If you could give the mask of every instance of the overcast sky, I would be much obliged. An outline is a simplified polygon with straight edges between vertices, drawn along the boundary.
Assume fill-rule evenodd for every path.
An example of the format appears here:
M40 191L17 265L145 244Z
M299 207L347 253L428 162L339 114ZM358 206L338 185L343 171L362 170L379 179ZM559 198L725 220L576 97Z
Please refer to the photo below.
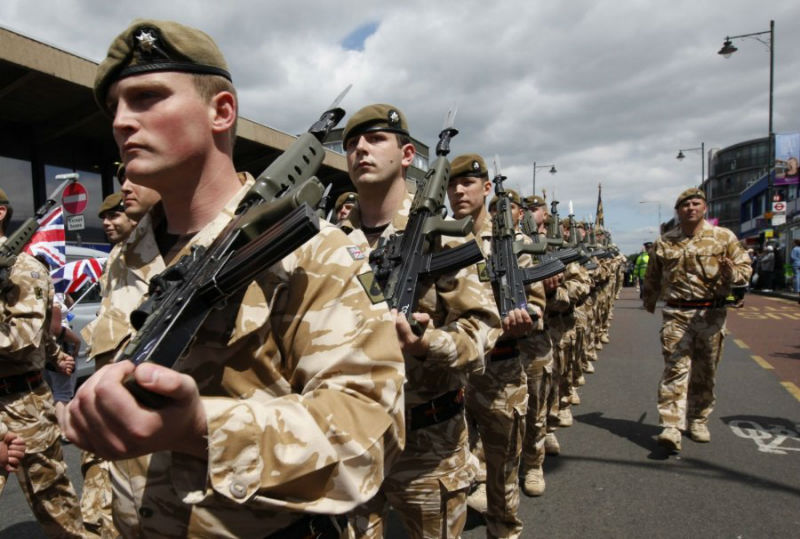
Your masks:
M733 41L740 50L727 60L717 54L726 36L768 31L770 18L775 20L774 130L779 133L800 130L800 31L800 1L723 1L507 1L491 4L485 1L322 2L298 1L206 2L198 1L4 0L0 6L0 25L95 61L101 61L112 39L136 17L172 19L203 29L217 41L226 56L240 94L242 116L289 133L302 132L349 82L355 86L342 104L349 114L368 103L391 102L406 113L413 135L433 147L449 107L459 106L451 156L471 152L500 157L509 185L530 195L533 164L555 164L559 172L551 176L546 168L536 169L537 191L554 189L564 215L571 199L579 219L595 212L598 183L602 183L606 223L625 252L632 252L655 234L659 204L663 220L670 218L677 193L701 180L701 154L691 150L681 162L675 158L679 149L696 148L704 141L707 150L768 135L769 47L751 38Z

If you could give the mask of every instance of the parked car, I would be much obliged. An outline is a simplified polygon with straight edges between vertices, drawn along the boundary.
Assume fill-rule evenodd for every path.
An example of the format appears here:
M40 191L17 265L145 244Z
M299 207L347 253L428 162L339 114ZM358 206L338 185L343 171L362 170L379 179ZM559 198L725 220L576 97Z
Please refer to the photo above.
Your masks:
M75 292L69 294L71 300L77 302L69 308L70 328L79 335L81 330L96 317L100 307L101 298L99 284L86 284ZM66 258L68 263L83 259L94 258L104 258L108 256L108 252L92 248L66 245ZM87 358L88 347L81 336L81 346L76 361L78 384L90 376L95 370L94 362Z

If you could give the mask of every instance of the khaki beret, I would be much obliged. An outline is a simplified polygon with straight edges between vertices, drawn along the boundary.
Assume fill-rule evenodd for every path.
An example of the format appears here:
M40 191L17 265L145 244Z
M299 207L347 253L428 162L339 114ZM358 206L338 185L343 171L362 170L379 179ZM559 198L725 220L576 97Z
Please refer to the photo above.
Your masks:
M345 192L338 197L335 203L335 210L337 211L342 208L344 204L350 202L355 203L358 199L358 195L353 192Z
M514 189L509 189L505 191L508 194L510 201L516 204L521 207L521 201L519 195ZM494 196L491 200L489 204L490 211L496 204L498 200L498 196Z
M546 201L541 197L537 195L530 195L524 199L527 208L532 209L542 206L546 206Z
M566 218L562 218L560 221L560 225L562 228L565 227L570 227L570 220L567 216Z
M10 200L9 200L7 195L4 190L0 187L0 204L4 205L8 205L10 204Z
M106 111L106 97L109 87L116 81L129 76L159 71L174 71L197 74L219 75L231 81L231 77L223 55L212 38L202 31L170 21L135 19L131 25L114 40L110 46L106 57L98 67L94 84L95 99L101 108Z
M693 187L686 190L681 193L677 199L675 206L675 210L685 201L694 198L702 198L705 202L706 198L705 193L701 189Z
M342 143L345 148L349 138L368 132L377 131L386 131L409 136L408 125L405 115L397 108L388 104L375 104L364 107L355 113L348 121L342 135Z
M483 158L477 154L464 154L452 159L451 166L450 178L455 178L464 176L477 177L488 177L488 169Z
M121 193L113 193L105 198L103 202L100 206L98 212L98 217L102 218L102 217L105 212L112 211L124 212L123 198Z
M547 225L551 225L553 222L553 217L551 214L547 214L544 218L543 223Z

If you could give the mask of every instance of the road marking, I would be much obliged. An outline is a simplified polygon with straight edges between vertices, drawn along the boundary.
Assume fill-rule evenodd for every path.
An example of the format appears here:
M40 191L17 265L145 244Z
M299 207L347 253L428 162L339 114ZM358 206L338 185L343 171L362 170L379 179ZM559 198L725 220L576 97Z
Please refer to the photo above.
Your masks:
M793 425L794 428L787 427L785 424L772 424L764 426L754 421L748 420L734 420L727 424L736 436L747 439L752 439L760 452L778 455L786 455L788 451L796 451L800 452L800 447L795 443L800 442L800 434L796 431L800 429L800 425ZM783 444L788 442L788 446Z
M750 357L760 366L765 369L774 369L774 367L760 356L754 355Z
M792 382L786 381L780 384L791 394L800 402L800 388Z
M743 349L749 349L749 346L743 341L739 339L734 339L734 343L738 346Z

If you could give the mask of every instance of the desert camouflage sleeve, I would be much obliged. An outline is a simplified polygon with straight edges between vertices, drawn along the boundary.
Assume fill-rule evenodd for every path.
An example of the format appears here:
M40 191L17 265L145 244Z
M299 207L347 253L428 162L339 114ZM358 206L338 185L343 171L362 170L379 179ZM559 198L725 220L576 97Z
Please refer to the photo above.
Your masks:
M733 263L733 274L730 284L734 286L743 286L747 285L752 275L752 270L751 261L749 256L736 237L731 231L724 229L727 242L726 249L727 256Z
M457 369L465 368L470 371L482 371L484 358L492 349L501 331L500 320L490 283L480 281L477 265L470 265L458 271L455 277L449 276L439 278L450 282L444 287L437 286L437 292L443 303L445 311L443 320L434 320L436 327L429 331L430 349L424 361L444 364ZM478 365L478 368L470 368L469 365Z
M25 253L21 253L12 269L10 279L12 284L2 297L2 318L0 322L0 353L4 355L14 354L28 347L38 348L42 339L48 311L48 303L51 287L49 274L40 263Z
M365 260L354 260L347 248L351 244L341 231L330 226L269 271L265 279L278 285L251 285L247 293L269 291L271 335L279 352L283 375L273 386L245 398L203 397L208 426L208 474L211 490L203 493L202 498L212 495L211 491L235 503L295 511L331 514L343 513L373 497L391 463L404 445L403 391L404 365L392 318L381 295L369 293L371 271ZM243 326L257 322L247 319L247 295L236 324Z

